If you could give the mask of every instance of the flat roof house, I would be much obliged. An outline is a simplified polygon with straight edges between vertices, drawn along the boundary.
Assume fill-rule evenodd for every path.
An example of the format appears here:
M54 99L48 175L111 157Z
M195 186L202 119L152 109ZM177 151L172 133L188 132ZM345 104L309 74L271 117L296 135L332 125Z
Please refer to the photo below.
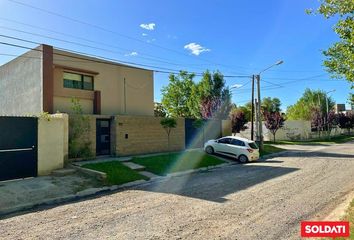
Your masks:
M38 115L43 112L54 113L69 113L69 120L74 118L72 98L79 99L83 113L88 115L90 120L90 133L83 139L89 139L92 153L99 155L122 155L161 151L165 151L164 142L164 131L159 124L160 120L154 118L153 71L117 63L54 48L48 45L40 45L0 67L0 115L16 116L31 115ZM150 129L151 134L142 137L140 129ZM156 144L141 144L153 142L151 136L154 136Z
M153 71L116 63L57 49L47 45L40 45L0 67L0 115L12 115L35 114L43 112L53 113L60 112L71 113L71 98L78 98L85 114L119 115L117 114L154 116L153 89Z

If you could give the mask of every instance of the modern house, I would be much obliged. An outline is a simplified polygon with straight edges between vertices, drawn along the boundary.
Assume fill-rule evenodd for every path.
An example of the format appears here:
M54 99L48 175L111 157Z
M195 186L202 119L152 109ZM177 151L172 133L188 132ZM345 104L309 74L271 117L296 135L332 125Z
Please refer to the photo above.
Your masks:
M164 130L160 126L159 119L154 118L153 71L117 63L75 53L57 49L47 45L40 45L0 67L0 116L11 116L38 115L43 112L52 113L69 113L69 119L73 118L72 98L78 99L84 114L88 115L90 119L90 134L86 138L91 141L91 151L97 155L123 155L163 151L167 150ZM184 135L177 135L176 145L175 149L182 149L184 145ZM181 134L184 127L182 121L178 129ZM148 135L141 136L142 128Z
M120 64L57 49L47 45L42 45L33 49L0 67L0 115L12 115L35 114L43 112L54 113L58 112L71 113L71 98L78 98L85 114L117 115L119 114L153 116L154 112L153 91L153 71Z

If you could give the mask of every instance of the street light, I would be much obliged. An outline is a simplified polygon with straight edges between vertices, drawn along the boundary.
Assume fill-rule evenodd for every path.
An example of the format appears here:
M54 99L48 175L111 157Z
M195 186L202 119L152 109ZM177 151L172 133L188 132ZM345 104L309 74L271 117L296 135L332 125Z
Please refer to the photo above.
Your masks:
M235 89L239 88L243 86L243 84L233 84L235 85L231 85L229 89L229 90L234 89Z
M284 61L282 60L277 61L275 64L274 64L268 67L261 71L260 71L258 75L259 75L269 69L275 66L282 64Z
M326 92L326 112L327 126L328 136L330 139L330 133L328 117L329 110L328 97L329 99L328 94L336 91L336 89L333 89L333 90Z
M279 65L283 63L283 60L279 60L281 61L278 61L272 65L264 69L257 74L259 75L256 75L257 83L258 101L257 115L258 125L258 138L259 144L260 149L263 149L263 139L262 126L262 122L260 109L261 105L260 90L260 74L275 66ZM253 105L253 101L252 99L252 103Z

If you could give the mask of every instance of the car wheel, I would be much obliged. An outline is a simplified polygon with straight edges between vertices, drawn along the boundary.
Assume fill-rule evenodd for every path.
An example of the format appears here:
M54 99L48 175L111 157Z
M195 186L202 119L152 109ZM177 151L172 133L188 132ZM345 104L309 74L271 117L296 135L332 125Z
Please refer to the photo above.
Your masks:
M209 154L213 154L214 152L214 151L213 147L209 146L206 147L206 152Z
M240 155L238 158L239 162L242 163L247 163L249 161L247 156L245 155Z

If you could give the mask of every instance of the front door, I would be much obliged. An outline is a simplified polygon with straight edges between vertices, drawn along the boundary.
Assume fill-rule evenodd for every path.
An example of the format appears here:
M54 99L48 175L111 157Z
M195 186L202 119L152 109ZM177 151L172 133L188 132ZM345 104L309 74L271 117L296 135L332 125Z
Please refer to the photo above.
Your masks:
M109 155L110 153L110 120L108 119L97 119L96 122L96 155Z

